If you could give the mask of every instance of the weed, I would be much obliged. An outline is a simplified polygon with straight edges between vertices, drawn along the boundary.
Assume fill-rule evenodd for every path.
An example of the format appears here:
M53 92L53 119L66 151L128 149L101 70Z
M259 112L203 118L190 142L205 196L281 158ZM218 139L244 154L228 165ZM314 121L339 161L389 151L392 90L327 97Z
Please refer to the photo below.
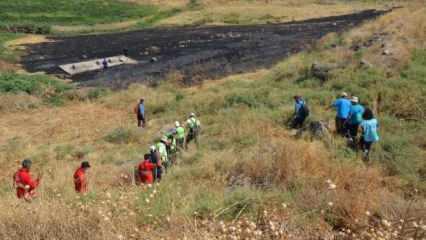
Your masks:
M121 144L138 143L140 137L138 133L134 130L128 129L121 127L115 129L111 132L105 136L105 140L111 143Z

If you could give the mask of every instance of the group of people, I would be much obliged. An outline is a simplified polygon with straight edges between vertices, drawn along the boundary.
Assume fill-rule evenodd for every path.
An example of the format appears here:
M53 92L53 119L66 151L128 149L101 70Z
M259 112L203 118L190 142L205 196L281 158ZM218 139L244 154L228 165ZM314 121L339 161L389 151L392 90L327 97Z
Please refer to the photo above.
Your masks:
M188 144L193 141L198 145L198 138L201 128L201 123L196 117L195 113L190 113L189 117L186 121L185 126L182 126L179 121L176 121L174 125L175 127L166 131L158 142L150 146L149 153L144 154L144 160L136 167L134 172L136 184L151 184L156 181L160 181L164 173L173 165L177 163L177 159L178 153L188 148Z
M21 168L13 175L13 184L16 189L16 194L17 198L22 199L29 201L36 197L36 188L40 185L42 177L38 176L35 180L31 174L32 161L29 159L24 159L21 164ZM91 166L88 161L82 161L80 166L75 170L73 177L75 191L79 193L87 193L88 189L87 173Z
M144 154L144 158L135 168L134 174L136 184L150 184L161 180L162 176L172 165L176 164L178 153L186 149L191 140L198 144L198 138L201 128L201 124L194 113L190 113L183 127L178 120L175 122L174 127L165 132L158 142L150 146L148 153ZM343 92L331 105L336 111L336 116L335 120L336 132L347 139L355 149L361 148L365 159L368 160L372 145L379 140L378 130L379 126L378 122L371 109L363 106L360 102L358 97L354 96L349 97L347 93ZM30 173L32 161L28 159L22 160L22 166L14 175L13 183L16 189L17 197L29 200L36 196L35 190L39 185L41 181L41 177L33 179ZM295 106L294 115L290 124L292 128L302 128L305 121L309 114L309 109L307 104L301 96L294 96ZM88 189L87 173L91 166L88 161L82 161L73 176L75 191L79 193L86 193ZM140 100L134 110L137 117L138 127L146 127L144 98ZM358 133L361 129L361 135L358 139Z
M378 121L374 116L373 111L369 108L362 105L357 96L349 96L346 92L342 92L338 98L331 105L336 111L335 123L336 133L346 138L350 144L355 149L359 148L362 150L364 159L368 160L372 145L379 140L378 130L379 126ZM309 109L306 103L301 96L294 96L295 106L294 115L291 122L291 127L296 128L301 128L304 122L309 115ZM361 136L358 138L359 131L361 131Z
M135 168L135 182L137 185L144 184L151 184L156 181L160 181L162 176L172 165L177 163L177 157L178 153L188 148L188 144L193 141L198 144L198 138L201 128L201 123L197 118L195 113L190 113L185 125L181 125L178 121L175 122L174 127L170 129L162 136L160 140L152 145L149 149L149 153L145 154L143 159ZM34 178L31 175L32 160L26 159L21 162L21 168L13 175L13 182L16 189L16 194L19 199L24 199L28 201L36 197L36 188L41 184L41 176ZM86 193L89 189L87 174L92 165L87 161L82 161L80 165L75 171L73 176L74 188L77 193ZM144 100L141 98L136 110L138 122L138 126L145 127ZM83 159L83 156L78 157Z

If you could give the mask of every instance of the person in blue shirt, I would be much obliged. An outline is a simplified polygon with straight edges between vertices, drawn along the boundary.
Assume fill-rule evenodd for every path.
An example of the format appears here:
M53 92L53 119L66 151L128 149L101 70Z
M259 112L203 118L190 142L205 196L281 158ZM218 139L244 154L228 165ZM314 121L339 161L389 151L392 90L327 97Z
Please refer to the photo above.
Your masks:
M353 143L357 142L357 138L359 126L361 123L363 119L364 108L359 102L359 98L355 96L353 96L351 100L352 105L351 106L347 123L349 138L349 140Z
M335 117L336 130L338 134L345 135L347 131L346 132L346 128L345 124L349 116L350 110L352 104L348 98L348 94L344 92L341 95L332 105L336 110L336 119Z
M362 130L361 147L363 151L364 158L365 160L369 160L369 156L373 143L378 142L379 140L378 130L379 126L377 119L375 118L373 113L371 109L367 108L366 108L363 114L363 119L360 125Z
M301 96L294 96L295 106L294 104L295 108L293 118L291 123L291 127L297 129L302 127L305 120L308 116L309 115L309 111L307 106L305 102Z
M134 110L134 111L137 116L138 127L145 127L145 122L146 124L145 117L145 111L144 100L142 97L139 102L136 106Z

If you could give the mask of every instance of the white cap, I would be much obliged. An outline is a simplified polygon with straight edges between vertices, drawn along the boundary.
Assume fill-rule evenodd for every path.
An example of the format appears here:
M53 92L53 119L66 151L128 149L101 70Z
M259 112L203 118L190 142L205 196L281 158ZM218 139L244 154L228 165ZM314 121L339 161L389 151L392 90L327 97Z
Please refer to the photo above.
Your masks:
M179 127L180 125L179 121L176 121L175 124L176 127Z
M150 149L151 151L155 151L156 149L157 148L153 145L149 147L151 148Z
M347 97L349 95L345 92L342 92L341 95L343 97Z
M161 141L166 142L168 142L168 138L165 136L164 135L161 139Z
M195 117L196 116L195 113L191 112L193 113L190 113L190 117Z
M351 100L352 102L357 103L359 102L359 98L355 96L353 96Z

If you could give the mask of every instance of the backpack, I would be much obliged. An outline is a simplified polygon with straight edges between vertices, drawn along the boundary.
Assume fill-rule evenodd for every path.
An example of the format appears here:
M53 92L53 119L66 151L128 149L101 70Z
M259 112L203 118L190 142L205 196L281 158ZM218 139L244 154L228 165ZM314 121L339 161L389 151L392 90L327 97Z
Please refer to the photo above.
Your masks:
M303 117L308 117L310 113L309 106L308 108L307 104L303 104L303 105L300 110Z

